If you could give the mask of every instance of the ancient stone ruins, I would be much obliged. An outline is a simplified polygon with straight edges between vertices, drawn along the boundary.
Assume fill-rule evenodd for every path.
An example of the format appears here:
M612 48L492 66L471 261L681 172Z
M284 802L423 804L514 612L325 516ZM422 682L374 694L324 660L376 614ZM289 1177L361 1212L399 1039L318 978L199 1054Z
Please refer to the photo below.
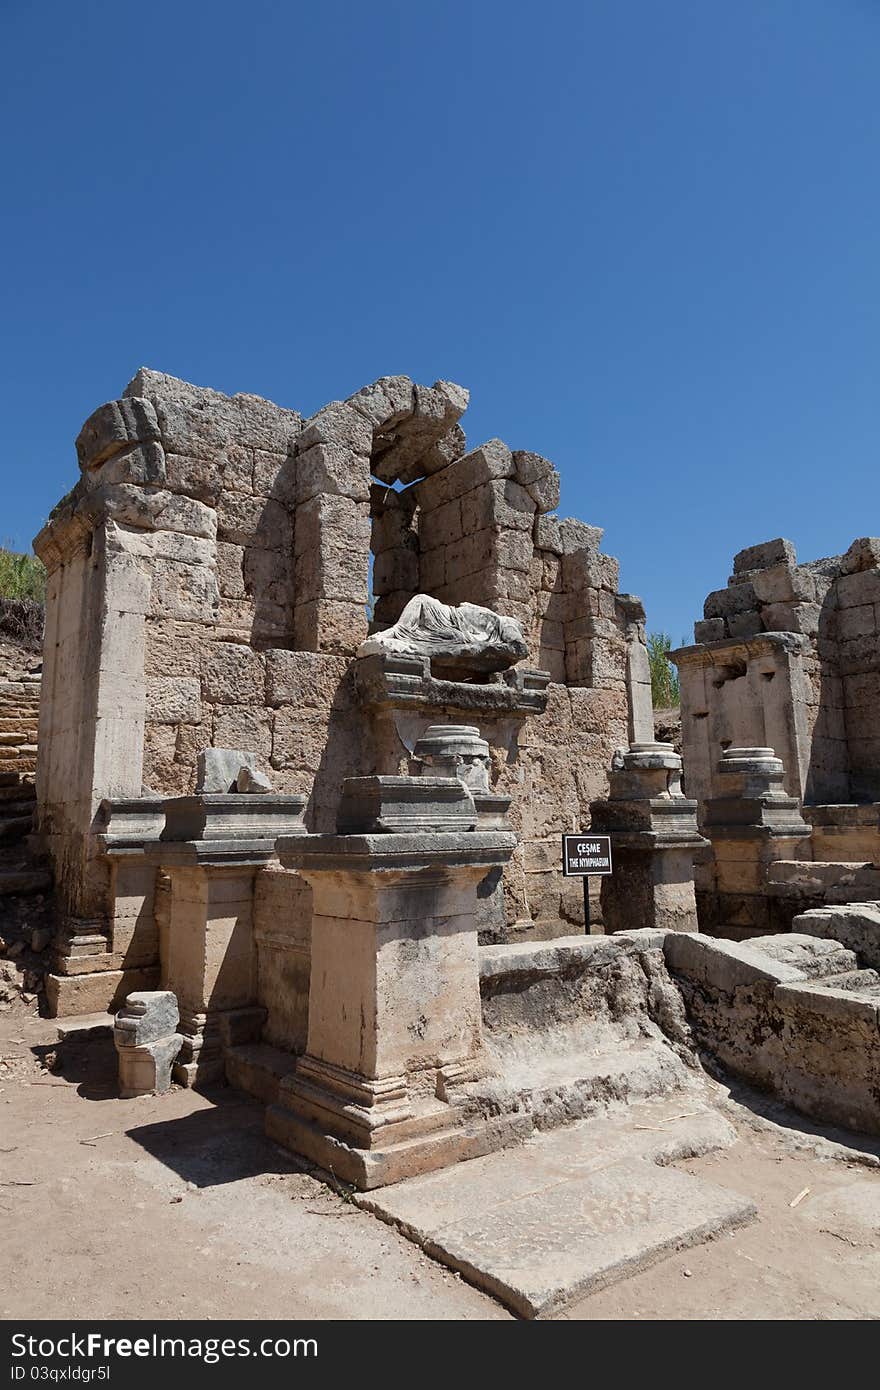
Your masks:
M34 542L49 574L32 845L54 877L57 926L45 996L58 1017L113 1013L123 1094L227 1081L264 1101L267 1133L285 1147L362 1191L401 1184L371 1198L383 1216L416 1231L406 1180L479 1170L483 1157L627 1105L694 1091L707 1059L818 1119L880 1134L880 539L856 540L845 555L800 565L785 539L741 551L727 586L709 595L692 645L674 653L681 679L682 757L655 738L642 601L620 590L617 561L602 552L600 528L557 516L560 477L547 459L494 440L470 449L460 422L469 396L459 385L386 377L307 419L252 395L227 396L142 369L119 398L91 414L76 441L81 476ZM654 1168L669 1195L639 1218L659 1251L751 1218L750 1206L682 1174ZM561 834L588 830L611 837L614 873L590 880L590 931L586 933L582 879L561 874ZM487 1285L526 1314L560 1306L551 1272L487 1276ZM424 1231L421 1238L458 1269L479 1270L493 1239ZM620 1173L615 1199L625 1207L656 1147ZM718 1116L699 1140L704 1148L731 1142Z

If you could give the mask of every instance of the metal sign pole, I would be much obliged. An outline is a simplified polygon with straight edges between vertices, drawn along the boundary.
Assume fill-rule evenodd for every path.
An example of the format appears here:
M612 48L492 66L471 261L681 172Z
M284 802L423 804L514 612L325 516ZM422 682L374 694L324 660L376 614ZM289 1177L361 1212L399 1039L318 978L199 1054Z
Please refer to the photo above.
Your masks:
M582 880L583 884L584 913L585 921L585 934L589 935L591 926L589 888L589 877L585 875Z

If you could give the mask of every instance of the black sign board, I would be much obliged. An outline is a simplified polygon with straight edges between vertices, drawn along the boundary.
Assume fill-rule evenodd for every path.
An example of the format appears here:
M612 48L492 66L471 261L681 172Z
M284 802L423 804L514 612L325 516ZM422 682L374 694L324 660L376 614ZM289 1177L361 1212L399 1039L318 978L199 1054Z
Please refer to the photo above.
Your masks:
M563 876L608 875L612 873L611 838L606 835L596 835L589 832L582 832L578 834L567 834L562 836L563 846Z

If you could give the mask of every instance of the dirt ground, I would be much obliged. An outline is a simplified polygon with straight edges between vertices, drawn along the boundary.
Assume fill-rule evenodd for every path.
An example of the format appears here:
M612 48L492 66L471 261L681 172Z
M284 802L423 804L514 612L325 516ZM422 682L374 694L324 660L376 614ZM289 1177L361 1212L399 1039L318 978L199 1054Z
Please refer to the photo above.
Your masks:
M262 1106L225 1087L204 1095L179 1089L166 1096L121 1100L115 1096L115 1060L110 1040L63 1044L60 1072L48 1070L58 1052L53 1022L17 1012L0 1015L0 1223L6 1268L14 1273L0 1292L1 1318L121 1318L508 1319L503 1307L430 1259L396 1232L308 1174L262 1134ZM849 1137L847 1149L828 1142L833 1131L810 1130L797 1117L769 1108L777 1123L756 1116L757 1097L727 1104L742 1137L732 1150L680 1165L753 1198L761 1213L756 1223L663 1263L590 1297L563 1316L572 1319L859 1319L880 1317L880 1144Z

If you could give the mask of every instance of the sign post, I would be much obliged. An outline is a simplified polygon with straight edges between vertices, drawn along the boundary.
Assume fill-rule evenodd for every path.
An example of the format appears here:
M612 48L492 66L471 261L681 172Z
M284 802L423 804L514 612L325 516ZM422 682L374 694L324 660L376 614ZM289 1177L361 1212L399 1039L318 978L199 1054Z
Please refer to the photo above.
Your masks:
M594 875L604 876L612 873L611 837L607 835L595 835L590 832L582 832L577 834L563 834L562 842L563 876L582 876L586 935L590 932L589 876Z

